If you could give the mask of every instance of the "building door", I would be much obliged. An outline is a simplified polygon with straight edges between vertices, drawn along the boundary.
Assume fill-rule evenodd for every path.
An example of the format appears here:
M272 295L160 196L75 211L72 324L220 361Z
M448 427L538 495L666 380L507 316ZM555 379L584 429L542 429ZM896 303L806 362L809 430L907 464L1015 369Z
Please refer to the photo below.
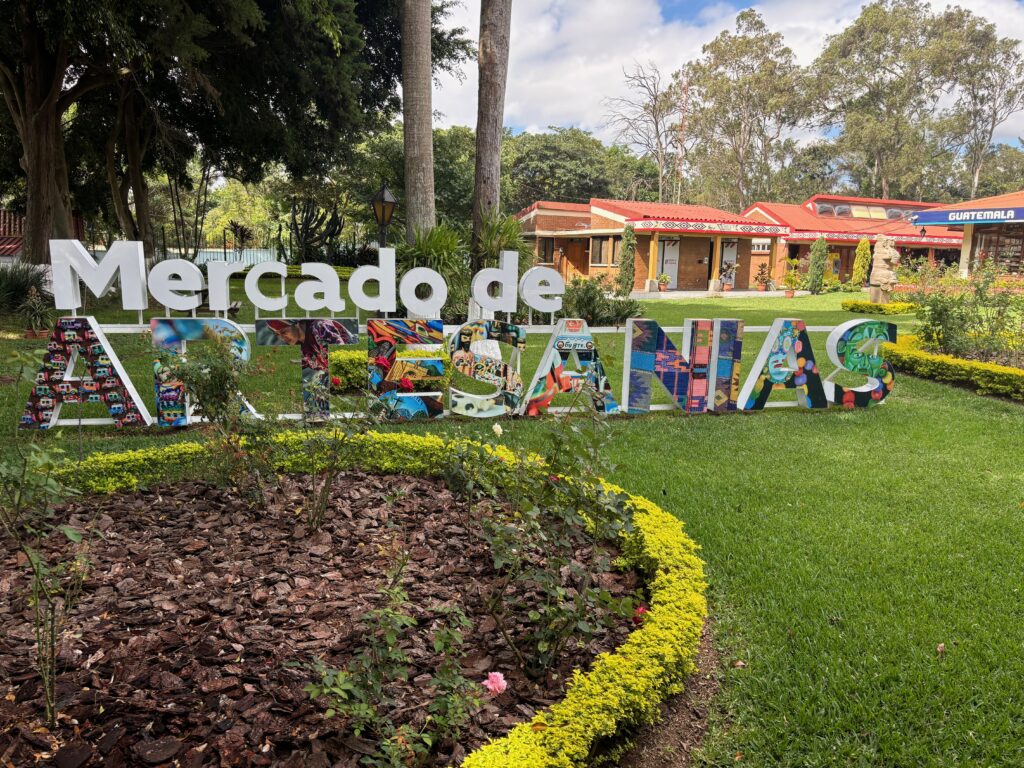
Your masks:
M735 273L737 264L738 252L738 241L734 240L723 240L721 243L721 274L725 275L731 272L731 276L722 280L723 284L728 284L734 286L736 278ZM728 268L733 267L732 271Z
M586 249L585 242L581 239L573 239L568 242L566 252L566 268L565 277L567 281L578 275L584 276L587 274L586 263Z
M669 275L668 290L677 290L677 282L679 270L679 240L659 240L659 251L658 278L661 274L665 274Z

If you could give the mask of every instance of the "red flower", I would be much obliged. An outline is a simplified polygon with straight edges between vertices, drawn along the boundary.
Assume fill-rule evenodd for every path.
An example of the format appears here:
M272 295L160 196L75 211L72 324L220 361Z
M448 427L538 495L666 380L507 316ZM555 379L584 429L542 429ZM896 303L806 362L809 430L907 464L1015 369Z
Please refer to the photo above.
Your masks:
M391 365L390 361L387 357L379 356L374 359L374 364L383 369L386 370L390 369Z
M331 378L331 382L332 386L336 387L340 387L341 383L341 381L340 377L335 376Z
M409 392L413 391L414 387L412 380L407 377L404 377L399 380L398 384L398 388L405 392Z
M648 609L642 604L637 606L632 617L633 624L639 626L644 622Z

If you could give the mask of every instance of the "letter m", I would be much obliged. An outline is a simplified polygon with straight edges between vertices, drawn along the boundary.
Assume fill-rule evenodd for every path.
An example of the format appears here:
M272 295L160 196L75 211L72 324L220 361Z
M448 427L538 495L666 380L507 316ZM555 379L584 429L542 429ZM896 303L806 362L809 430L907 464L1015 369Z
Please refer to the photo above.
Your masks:
M97 298L106 295L119 275L123 308L127 310L145 310L148 306L148 298L143 247L141 242L118 241L113 244L102 259L97 263L78 240L50 240L53 289L56 308L62 310L76 310L82 306L80 280Z

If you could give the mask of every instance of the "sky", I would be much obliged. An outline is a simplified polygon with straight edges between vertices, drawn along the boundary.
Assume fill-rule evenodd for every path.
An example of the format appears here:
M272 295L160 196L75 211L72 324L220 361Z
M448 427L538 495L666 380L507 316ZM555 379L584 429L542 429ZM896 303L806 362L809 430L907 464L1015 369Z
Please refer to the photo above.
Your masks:
M725 29L733 29L736 14L748 5L696 0L513 0L510 64L505 109L505 124L516 131L541 131L550 126L574 126L591 131L608 143L616 139L613 131L605 125L603 99L624 94L622 69L652 62L668 74L701 54L701 47ZM827 36L839 32L857 16L863 3L845 3L840 0L766 0L753 6L773 30L781 33L801 64L811 64ZM433 92L438 127L475 124L477 83L475 61L464 67L462 82L445 74ZM994 22L1002 35L1024 40L1024 0L961 0L958 4ZM450 25L466 27L475 41L479 26L479 0L462 0L463 4L453 10ZM995 140L1013 142L1024 133L1024 113L1019 113L999 129ZM937 9L953 4L937 0L931 4Z

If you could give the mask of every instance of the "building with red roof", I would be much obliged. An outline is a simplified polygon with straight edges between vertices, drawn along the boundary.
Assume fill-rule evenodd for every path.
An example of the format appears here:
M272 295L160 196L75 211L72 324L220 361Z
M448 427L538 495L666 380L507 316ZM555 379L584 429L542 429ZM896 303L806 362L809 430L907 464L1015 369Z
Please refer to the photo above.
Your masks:
M536 202L516 214L522 225L525 237L533 241L538 263L553 266L568 280L578 276L617 275L620 265L622 237L625 227L630 224L635 231L637 246L634 263L634 290L656 290L659 275L667 275L669 290L703 290L720 285L741 289L754 288L754 276L762 264L770 264L776 239L789 234L789 227L706 206L593 198L587 203ZM755 241L765 246L755 249Z
M959 257L960 272L965 276L978 265L991 260L1001 273L1020 276L1024 274L1024 190L1016 192L948 205L931 207L919 210L912 217L914 224L929 229L935 226L942 226L962 233L962 245Z
M785 260L789 258L804 259L808 254L811 246L819 237L824 237L829 247L831 271L842 280L848 280L852 273L856 247L863 238L872 243L881 235L893 237L896 248L906 255L926 257L931 261L952 264L958 260L963 238L963 233L947 226L922 226L914 221L915 214L921 211L936 208L938 204L925 202L822 194L813 196L801 204L757 202L747 208L742 215L756 220L787 227L791 232L775 246L773 277L779 277L785 270Z

